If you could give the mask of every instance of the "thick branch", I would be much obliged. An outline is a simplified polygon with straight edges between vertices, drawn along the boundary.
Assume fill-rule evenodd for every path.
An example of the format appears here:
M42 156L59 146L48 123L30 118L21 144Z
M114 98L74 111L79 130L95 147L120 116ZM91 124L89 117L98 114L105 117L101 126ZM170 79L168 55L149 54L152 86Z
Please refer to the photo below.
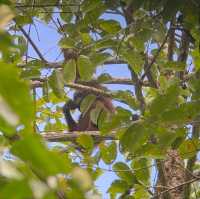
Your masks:
M108 91L104 91L106 90L96 88L91 86L83 85L85 84L73 83L66 83L65 86L68 87L75 89L84 91L88 91L94 94L99 95L105 96L112 97L112 94ZM42 83L48 80L44 79L41 79L41 80L36 79L35 81L32 81L32 87L40 87L44 84Z
M193 174L193 170L195 165L195 163L197 159L197 154L196 154L188 160L186 168L186 171L188 171L186 174L186 181L192 180L191 179L191 174ZM200 128L198 124L194 124L193 126L192 133L192 137L193 139L197 139L199 138L199 134ZM185 187L185 190L184 199L189 199L190 197L191 188L191 184L187 184Z
M96 88L89 86L87 86L75 83L67 83L66 86L68 86L68 87L80 90L87 91L91 91L93 93L98 95L99 94L105 96L112 97L112 94L101 89Z
M133 81L130 79L126 78L122 79L124 78L113 78L109 80L102 83L103 84L113 84L128 85L133 85ZM43 79L35 79L31 81L31 87L34 88L42 87L45 80ZM144 81L142 85L142 86L146 87L150 87L150 86L149 82L145 81ZM77 83L79 83L84 85L88 83L86 82L80 81ZM71 86L67 85L65 85L69 87ZM93 80L96 81L98 80Z
M171 21L169 33L168 44L168 51L167 56L169 61L173 61L174 50L175 44L175 30L176 29L172 28L174 24L174 19Z
M63 131L61 132L50 132L40 133L40 134L46 141L53 142L70 141L75 141L79 136L84 134L89 135L93 137L95 141L98 140L98 141L109 140L117 140L114 133L111 134L106 136L102 136L99 131L95 131L79 132L69 132Z
M160 160L156 160L157 167L159 176L158 175L158 180L157 185L161 185L162 187L162 191L164 187L167 187L167 183L164 172L163 166L163 162ZM163 199L169 199L170 197L169 193L167 192L162 195ZM157 189L161 189L160 186L158 186L156 191L157 193L157 197L156 195L155 199L159 199L158 194L159 196L160 190Z

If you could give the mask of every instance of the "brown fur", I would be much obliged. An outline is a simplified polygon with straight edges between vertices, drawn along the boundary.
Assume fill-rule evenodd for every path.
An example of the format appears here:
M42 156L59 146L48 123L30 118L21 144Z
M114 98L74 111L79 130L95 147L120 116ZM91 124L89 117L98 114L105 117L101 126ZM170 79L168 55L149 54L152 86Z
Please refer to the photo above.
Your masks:
M79 118L78 122L75 122L72 117L70 111L76 109L77 107L80 111L80 105L84 98L90 94L92 94L90 92L80 91L78 91L75 95L74 100L75 101L71 100L70 101L66 103L63 109L64 114L68 125L69 131L96 131L98 130L98 126L92 122L91 118L90 117L91 111L96 108L96 105L100 103L102 106L102 111L104 110L110 113L114 113L115 111L115 109L112 103L112 99L110 97L102 96L96 96L96 98L93 103L88 110L83 114L82 112ZM93 83L93 87L97 88L106 89L100 85L96 83ZM87 85L90 86L92 85Z

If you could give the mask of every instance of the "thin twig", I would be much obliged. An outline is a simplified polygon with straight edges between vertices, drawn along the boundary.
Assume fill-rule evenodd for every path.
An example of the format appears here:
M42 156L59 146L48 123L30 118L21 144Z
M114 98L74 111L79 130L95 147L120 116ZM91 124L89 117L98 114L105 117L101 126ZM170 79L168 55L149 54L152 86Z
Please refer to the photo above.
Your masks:
M46 68L63 68L63 62L50 62L44 61L45 65L43 66ZM114 65L122 64L126 64L128 63L122 60L118 60L114 59L112 60L106 61L102 64L105 65L116 64ZM37 60L40 60L36 57L29 56L29 58ZM27 66L22 64L18 66L22 68L25 66Z
M162 43L154 57L153 57L151 61L145 69L144 73L141 78L141 81L143 81L145 77L151 68L153 64L154 64L160 53L167 41L169 34L169 29L168 31L163 42Z
M47 62L40 51L39 50L33 41L23 28L21 25L17 24L18 23L14 20L17 25L18 26L20 30L26 38L30 43L38 55L41 60L46 63L47 63Z
M177 188L184 186L188 184L190 184L196 181L200 180L200 177L198 176L194 176L196 177L190 180L180 184L176 186L170 188L164 191L159 194L158 194L150 198L152 199L156 199L160 197L162 195L175 189L179 189Z
M18 8L32 8L32 7L36 8L51 7L66 7L75 6L79 6L79 4L71 3L63 4L65 3L61 4L57 3L58 4L36 4L32 5L30 4L16 3L15 7Z

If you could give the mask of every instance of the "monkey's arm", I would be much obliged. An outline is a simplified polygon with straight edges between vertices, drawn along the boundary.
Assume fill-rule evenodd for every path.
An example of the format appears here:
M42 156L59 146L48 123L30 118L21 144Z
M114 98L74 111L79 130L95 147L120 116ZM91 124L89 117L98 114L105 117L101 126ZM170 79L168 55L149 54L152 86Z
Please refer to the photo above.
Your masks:
M71 100L67 102L63 107L63 111L66 121L68 125L69 131L75 131L77 127L77 124L74 120L71 115L70 110L76 109L78 107L76 103Z

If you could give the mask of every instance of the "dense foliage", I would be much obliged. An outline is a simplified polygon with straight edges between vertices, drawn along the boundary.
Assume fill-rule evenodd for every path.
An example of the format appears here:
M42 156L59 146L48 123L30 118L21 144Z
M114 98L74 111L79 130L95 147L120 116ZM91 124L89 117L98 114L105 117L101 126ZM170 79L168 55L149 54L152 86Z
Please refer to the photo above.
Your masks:
M0 159L0 199L18 199L37 198L41 199L66 198L103 198L94 183L105 170L101 167L102 162L109 166L108 172L114 172L118 178L112 182L108 190L110 198L169 198L186 198L200 198L200 191L198 181L200 177L198 160L197 155L199 150L200 112L200 45L199 41L200 29L200 2L196 0L72 0L65 1L49 0L29 0L11 1L1 0L0 5L0 50L1 54L0 63ZM89 91L99 95L104 95L112 97L116 104L116 114L111 118L104 113L99 114L98 107L91 113L91 117L94 122L98 122L100 132L66 133L67 127L63 117L62 108L64 102L70 99L74 90ZM56 45L61 49L69 49L76 53L76 59L50 62L41 52L49 50L37 48L38 44L30 35L31 27L37 28L35 24L37 20L47 25L55 28L60 37L60 41ZM104 85L119 85L117 90L110 86L110 90L96 90L86 86L91 80ZM113 74L117 72L119 66L130 72L130 78L115 78ZM91 93L81 104L81 112L86 111L94 99ZM101 66L108 67L112 64L115 68L110 73L106 72L96 75L96 70ZM169 163L173 157L177 176L172 177L168 167L174 164ZM80 79L75 83L77 66L80 73ZM31 47L35 52L36 56L32 56L28 51ZM59 141L51 146L47 141ZM124 90L121 85L126 85Z

